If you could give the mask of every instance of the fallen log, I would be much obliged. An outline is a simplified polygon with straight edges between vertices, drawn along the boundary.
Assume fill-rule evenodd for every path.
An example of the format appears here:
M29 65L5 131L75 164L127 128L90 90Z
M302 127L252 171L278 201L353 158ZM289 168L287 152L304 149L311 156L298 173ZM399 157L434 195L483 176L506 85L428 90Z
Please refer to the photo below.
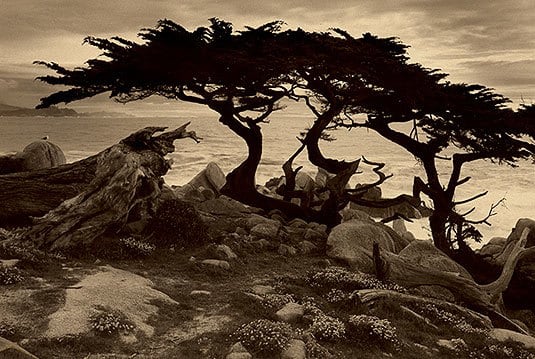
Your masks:
M0 213L0 227L13 226L25 226L31 223L30 218L42 216L65 200L75 196L86 188L95 177L96 163L96 156L92 156L86 159L74 163L52 168L26 172L21 172L10 174L0 175L0 202L2 206Z
M44 181L47 185L39 190L34 187L34 192L40 197L47 197L51 182L58 190L70 189L66 195L54 197L54 201L47 202L46 206L60 199L73 194L43 216L33 220L33 224L25 233L24 238L31 241L39 248L47 250L63 250L91 244L97 237L110 230L118 231L127 223L132 213L151 213L154 209L163 184L162 176L166 174L171 165L163 156L174 151L174 140L182 138L191 138L198 142L199 139L193 131L185 131L188 123L175 130L156 135L154 134L165 131L166 127L148 127L132 134L115 145L85 160L43 172L25 174L29 179L25 189L33 179L36 186ZM42 178L43 174L56 176L54 182Z
M455 273L445 272L411 263L393 253L385 251L381 252L376 244L373 252L376 271L378 276L384 280L389 280L408 288L412 288L427 285L433 285L446 288L454 295L457 300L467 307L489 316L495 325L518 331L524 332L520 327L503 315L502 300L502 294L507 288L514 272L517 262L526 251L525 246L530 229L526 228L512 250L504 266L501 274L497 280L489 284L481 285L470 279L462 277Z

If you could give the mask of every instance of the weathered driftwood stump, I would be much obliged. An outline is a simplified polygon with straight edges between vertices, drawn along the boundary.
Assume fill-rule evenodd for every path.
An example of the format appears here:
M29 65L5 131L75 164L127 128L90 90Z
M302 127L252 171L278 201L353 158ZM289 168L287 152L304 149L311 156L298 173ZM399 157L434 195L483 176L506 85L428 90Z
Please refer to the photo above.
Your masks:
M198 141L195 132L185 131L188 123L173 131L156 134L164 131L167 127L148 127L132 134L115 145L90 158L75 163L39 173L55 176L55 180L43 179L36 173L25 175L34 179L34 192L38 197L48 197L51 186L59 191L63 189L67 192L67 196L72 195L42 217L34 219L32 227L25 233L25 238L32 241L40 249L59 250L91 244L97 237L110 230L120 230L128 221L130 214L134 211L138 213L151 213L161 192L163 177L171 166L164 156L174 151L174 140L188 137ZM25 184L25 188L30 187L31 181ZM55 196L56 201L65 196ZM12 189L16 192L17 186L13 184ZM24 206L23 202L13 206ZM32 197L23 200L34 201Z
M503 315L503 307L502 294L508 287L518 261L527 250L525 246L530 229L526 228L510 253L506 261L501 274L497 280L489 284L481 285L470 279L462 277L455 273L445 272L425 267L408 262L397 255L386 251L380 252L378 246L374 246L374 259L376 271L379 278L395 282L407 288L412 288L425 285L434 285L443 287L451 291L457 300L467 307L489 316L495 326L503 327L525 333L523 329ZM385 291L376 295L389 296Z

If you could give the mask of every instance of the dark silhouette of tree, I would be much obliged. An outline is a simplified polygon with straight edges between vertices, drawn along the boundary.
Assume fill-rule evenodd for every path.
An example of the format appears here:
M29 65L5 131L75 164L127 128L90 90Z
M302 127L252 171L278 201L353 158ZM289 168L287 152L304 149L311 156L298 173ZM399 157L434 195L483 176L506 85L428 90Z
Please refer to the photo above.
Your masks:
M37 62L55 71L58 76L44 76L37 78L50 84L66 85L70 88L43 98L39 107L45 107L62 102L66 103L108 92L112 98L120 102L136 101L155 95L171 99L205 105L219 114L219 121L245 140L248 147L248 158L227 175L227 181L221 192L244 203L268 210L279 209L289 216L306 218L333 226L340 222L339 209L347 204L342 189L358 167L358 160L348 163L323 157L317 143L325 128L340 111L342 103L347 103L346 93L350 93L338 85L341 78L360 76L343 66L348 60L337 60L337 56L354 56L359 65L356 71L366 72L374 62L379 63L384 50L366 40L346 51L346 40L328 33L309 33L300 29L280 31L281 22L272 22L256 28L247 27L244 31L234 32L231 24L217 19L212 19L209 28L202 27L189 31L169 20L161 20L155 29L144 29L139 35L143 42L137 43L117 37L106 39L88 37L85 41L103 51L101 56L88 60L85 67L69 70L55 63ZM319 87L318 93L325 97L321 110L313 110L320 116L303 140L312 163L340 176L331 180L328 185L329 197L317 211L308 206L297 206L288 201L294 196L302 196L289 190L284 201L258 193L255 186L255 174L262 155L262 139L261 126L275 110L280 109L278 102L284 97L305 100L311 109L315 108L302 93L315 86ZM329 83L324 89L321 83Z
M155 29L144 29L139 35L143 42L137 43L116 37L109 39L86 37L86 42L102 50L104 55L87 61L86 67L69 70L55 63L38 62L57 72L57 76L43 76L38 78L48 83L69 86L67 90L57 92L43 99L39 107L74 101L107 92L117 101L126 102L144 99L152 95L204 105L218 113L220 122L246 141L249 156L228 175L222 192L244 203L269 210L278 208L291 217L299 217L334 225L340 221L338 211L351 200L372 206L390 206L397 203L408 203L418 207L422 192L432 200L433 208L430 223L435 243L443 251L452 252L451 234L457 232L455 240L461 247L467 235L478 236L473 224L488 220L472 221L465 217L473 211L458 213L457 206L480 198L482 193L466 200L455 199L456 188L470 179L460 177L463 164L481 159L488 159L513 165L519 159L532 156L534 145L521 136L533 135L533 106L525 106L516 112L506 107L507 100L482 86L450 83L445 80L446 74L408 62L407 47L395 38L380 38L367 34L357 39L337 28L329 33L310 33L300 29L281 31L281 21L235 32L229 22L211 18L211 25L190 31L169 20L161 20ZM379 178L376 182L351 191L344 188L357 170L360 160L347 162L324 157L318 143L326 135L326 129L365 127L374 130L387 139L403 147L421 162L426 173L426 181L416 177L412 195L401 195L393 199L367 203L363 196L368 189L385 181L388 177L381 172L382 164L371 162ZM262 126L279 107L279 101L284 97L304 101L316 119L302 139L302 145L284 166L287 181L285 201L262 195L255 189L255 174L262 155ZM296 192L294 183L297 170L292 170L292 160L305 148L312 163L335 175L322 190L330 192L319 211L313 210L310 195ZM444 159L444 152L454 146L462 150L448 157L453 167L447 183L441 183L437 163ZM305 205L297 206L287 200L298 196ZM407 132L400 130L398 125L406 123L412 128Z
M471 202L485 195L486 191L461 201L455 197L456 188L471 179L461 176L463 164L484 159L514 165L519 160L535 155L535 145L521 136L533 134L533 107L523 107L517 113L506 106L509 100L481 85L454 84L445 80L447 75L415 64L407 64L406 47L391 39L389 44L382 39L371 37L372 41L384 42L384 46L394 46L397 50L396 61L381 69L381 76L377 82L369 83L356 77L356 83L349 85L354 92L350 102L343 110L343 115L334 119L337 127L364 127L374 130L383 137L401 146L421 162L427 179L415 178L412 197L420 199L422 192L432 200L433 211L430 217L430 225L435 245L440 249L451 255L455 247L461 251L469 249L464 241L466 237L481 238L474 225L488 222L488 218L494 214L495 204L491 209L487 217L479 220L472 220L467 217L474 209L459 213L458 206ZM439 175L440 161L449 161L452 167L449 177L444 183ZM346 35L347 42L355 44L358 40ZM461 150L452 154L454 148Z
M105 39L89 37L84 41L103 51L102 56L87 61L87 66L68 70L55 63L37 62L57 72L57 76L43 76L38 79L51 84L67 85L69 89L55 93L41 100L39 107L45 107L62 102L66 103L107 92L120 103L144 99L156 94L166 98L205 105L219 114L219 121L243 139L248 147L248 156L240 165L227 175L227 181L222 192L244 203L269 210L278 209L293 217L306 217L311 215L295 204L266 196L257 192L255 186L255 174L262 155L262 141L261 126L273 112L279 109L278 101L287 95L291 86L286 75L291 72L292 60L285 33L280 32L281 22L272 22L257 28L247 28L243 31L234 32L230 23L217 19L211 19L211 25L190 31L169 20L161 20L155 29L144 29L139 35L143 42L137 43L116 37Z

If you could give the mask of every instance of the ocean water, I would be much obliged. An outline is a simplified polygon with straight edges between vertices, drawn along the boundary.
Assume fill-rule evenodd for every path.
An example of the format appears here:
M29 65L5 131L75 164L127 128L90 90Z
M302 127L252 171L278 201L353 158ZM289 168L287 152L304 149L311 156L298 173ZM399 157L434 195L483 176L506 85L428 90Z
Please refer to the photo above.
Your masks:
M192 107L181 111L175 117L94 118L0 117L0 154L20 150L29 143L46 135L64 150L68 162L76 161L103 150L133 132L146 126L166 126L174 128L191 121L188 128L204 139L198 144L189 139L175 141L176 151L170 155L174 163L165 179L167 183L177 185L186 183L210 162L215 162L226 172L238 165L246 156L246 144L219 122L216 114L205 109ZM484 190L490 191L488 195L473 203L478 209L470 216L475 219L486 216L491 204L505 198L505 203L497 208L497 214L491 218L492 227L479 226L486 242L493 237L506 237L518 218L528 217L535 218L535 164L525 162L516 168L479 161L465 166L463 175L472 176L472 180L458 188L457 199L465 199ZM400 147L383 139L372 131L356 129L351 131L342 130L332 131L335 142L323 142L321 146L326 156L349 160L364 156L370 160L387 163L383 172L395 175L382 185L383 197L395 196L401 193L410 193L414 175L423 176L423 170L415 159ZM264 184L269 178L282 175L281 164L300 146L295 135L312 124L313 118L302 108L295 106L273 114L271 122L263 125L264 143L263 159L257 174L257 183ZM352 183L364 183L376 180L370 166L363 166L359 169L363 172L353 177ZM427 219L406 225L419 238L428 238ZM294 165L304 165L304 171L314 176L317 170L306 161L306 153L301 153ZM441 172L445 184L449 173L448 162L444 161Z

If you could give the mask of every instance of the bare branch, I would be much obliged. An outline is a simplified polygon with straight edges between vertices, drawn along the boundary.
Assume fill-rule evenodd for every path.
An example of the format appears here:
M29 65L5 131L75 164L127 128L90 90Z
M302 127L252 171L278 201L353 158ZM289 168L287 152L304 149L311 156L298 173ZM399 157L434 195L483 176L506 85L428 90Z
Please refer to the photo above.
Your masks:
M465 204L469 202L473 201L484 196L488 194L488 191L486 191L481 193L480 193L474 196L464 200L453 202L454 205L460 205Z
M456 186L459 186L464 184L470 180L472 179L470 178L472 177L469 176L465 177L457 182Z
M500 205L504 203L506 199L502 198L497 202L493 204L492 204L486 217L480 220L474 221L476 220L463 220L467 223L472 224L485 224L489 226L492 224L488 222L489 218L496 215L495 209Z

